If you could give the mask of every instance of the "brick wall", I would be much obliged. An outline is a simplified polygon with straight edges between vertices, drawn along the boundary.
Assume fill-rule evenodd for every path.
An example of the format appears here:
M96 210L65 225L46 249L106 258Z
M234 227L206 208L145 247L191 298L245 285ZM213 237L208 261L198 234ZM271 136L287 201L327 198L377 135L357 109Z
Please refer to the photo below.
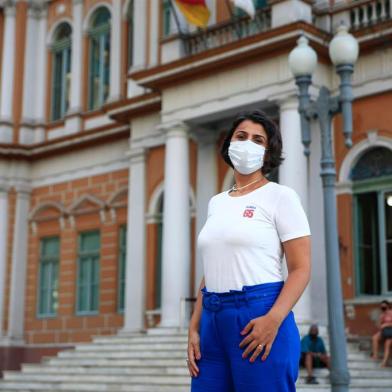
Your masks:
M37 188L32 191L31 200L31 212L39 206L44 207L37 211L29 228L28 262L26 295L25 322L25 337L27 343L64 343L90 340L92 335L116 333L123 323L123 316L117 312L119 231L120 226L126 222L126 209L128 177L128 170L121 171L79 179L73 181ZM100 269L99 311L98 315L80 316L75 315L76 297L76 280L78 236L80 231L99 229L101 237ZM39 268L39 250L40 238L52 235L60 235L59 302L56 318L37 318L37 291ZM45 206L46 202L54 202L64 207L64 211L49 205ZM98 201L104 204L99 206Z

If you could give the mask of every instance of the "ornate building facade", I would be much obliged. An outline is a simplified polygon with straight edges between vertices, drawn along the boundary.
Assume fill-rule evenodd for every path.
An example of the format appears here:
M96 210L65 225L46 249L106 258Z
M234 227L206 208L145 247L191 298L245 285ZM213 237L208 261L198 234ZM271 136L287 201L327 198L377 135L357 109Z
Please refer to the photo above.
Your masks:
M392 8L388 0L350 1L273 0L256 2L256 18L252 21L239 12L230 13L224 0L207 0L211 15L206 31L187 26L177 9L176 15L166 0L7 0L0 5L0 368L11 368L21 361L32 361L78 342L89 340L93 335L124 333L156 325L175 328L182 323L181 299L196 295L203 274L195 243L205 219L209 197L230 187L234 173L219 156L219 146L235 114L243 109L262 108L279 122L283 137L285 161L271 179L292 187L299 193L312 229L312 281L295 310L298 322L326 324L326 287L319 128L313 123L310 158L303 154L296 87L286 59L300 35L305 34L320 58L314 81L315 89L324 85L336 92L339 80L328 57L328 45L339 22L347 23L360 43L360 55L353 78L354 97L353 110L354 122L353 147L347 151L342 138L340 116L334 123L334 143L336 163L340 254L347 330L351 335L371 335L379 301L392 296L392 53Z

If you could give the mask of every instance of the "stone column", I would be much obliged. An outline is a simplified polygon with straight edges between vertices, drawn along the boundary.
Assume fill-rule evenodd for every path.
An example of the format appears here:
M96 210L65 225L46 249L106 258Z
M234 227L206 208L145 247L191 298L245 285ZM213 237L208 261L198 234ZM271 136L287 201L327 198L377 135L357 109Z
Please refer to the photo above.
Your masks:
M45 121L45 114L44 110L45 104L46 78L46 65L47 61L46 50L46 38L47 8L46 4L39 4L33 3L29 5L27 23L25 54L24 80L23 99L23 108L22 123L19 134L19 142L22 144L31 144L44 141L45 137L45 131L43 126Z
M82 83L83 53L82 49L83 45L83 0L73 0L72 7L73 20L72 33L71 75L70 98L70 106L66 118L66 133L69 134L77 132L81 130L82 123L80 115L82 111Z
M27 183L16 184L15 188L17 193L16 198L16 208L14 226L12 250L12 262L10 292L9 313L7 339L12 343L23 343L24 327L25 297L27 257L28 233L28 217L30 197L30 187Z
M4 300L5 296L6 269L7 259L7 248L8 226L8 193L9 187L4 184L0 184L0 340L4 333L3 328L5 304Z
M121 84L122 50L122 36L121 32L122 20L121 15L122 1L113 1L112 4L111 34L111 41L110 70L110 90L109 95L108 102L119 100L121 96ZM140 35L138 33L138 40L141 34L143 35L143 30Z
M216 143L219 133L211 129L196 129L192 134L192 138L195 139L198 144L197 157L197 174L196 223L196 239L195 237L196 251L195 280L194 288L195 287L194 296L197 296L202 277L203 277L203 267L201 258L197 248L197 237L205 223L207 216L208 203L210 198L217 193L217 150Z
M146 36L147 2L143 1L133 1L133 10L134 20L133 27L134 31L132 48L133 52L133 63L131 69L127 71L134 71L146 68L146 51L147 45ZM128 80L127 93L128 97L132 97L143 93L145 89L132 80ZM159 3L154 0L151 4L152 7L159 7ZM154 26L152 32L154 34Z
M298 112L298 100L295 98L291 98L280 103L280 127L282 135L283 145L283 152L285 159L280 167L279 176L279 182L292 188L298 193L301 199L304 209L308 214L308 162L306 157L303 153L303 146L301 140L301 131L300 116ZM308 286L303 294L301 298L295 306L294 310L296 317L299 322L309 322L312 320L311 313L310 287Z
M4 8L4 12L5 16L4 21L4 31L2 57L1 82L0 113L0 143L11 143L13 140L13 127L12 123L13 119L12 111L13 107L14 66L15 58L15 25L16 13L15 4L7 3Z
M125 295L125 308L123 332L139 331L144 329L145 300L146 264L145 256L146 242L145 201L145 150L142 148L131 148L128 154L130 159L129 174L128 201L127 232L126 278Z
M190 282L190 195L189 172L189 152L188 127L185 123L179 122L163 129L166 138L165 159L164 200L163 210L162 267L162 310L160 327L178 327L180 323L180 298L189 296Z

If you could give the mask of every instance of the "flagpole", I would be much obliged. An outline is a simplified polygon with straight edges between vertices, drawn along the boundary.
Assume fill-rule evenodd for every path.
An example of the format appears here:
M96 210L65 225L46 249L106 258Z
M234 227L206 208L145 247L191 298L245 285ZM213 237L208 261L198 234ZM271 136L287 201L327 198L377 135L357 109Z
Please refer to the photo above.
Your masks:
M185 37L186 39L186 34L182 31L177 13L177 12L172 1L173 0L169 0L169 3L172 10L177 27L179 35L183 44L184 49L186 54L188 54L188 46L187 48Z
M227 7L231 16L231 20L233 21L236 32L239 39L241 38L241 33L239 29L238 28L232 8L229 0L225 0Z

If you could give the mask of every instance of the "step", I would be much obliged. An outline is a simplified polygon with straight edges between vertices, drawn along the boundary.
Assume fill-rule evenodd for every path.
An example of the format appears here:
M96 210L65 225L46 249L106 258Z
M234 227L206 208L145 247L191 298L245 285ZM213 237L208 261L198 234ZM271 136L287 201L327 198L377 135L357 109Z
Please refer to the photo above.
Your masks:
M182 375L188 375L188 370L182 361L173 366L168 366L165 364L160 363L160 365L150 365L139 362L137 366L120 366L117 364L110 366L102 366L95 364L87 365L79 365L74 363L70 363L65 366L30 364L23 365L22 371L26 374L108 374L131 375L157 375L161 374ZM361 369L349 369L352 377L383 378L392 378L392 372L390 369L376 368L374 369L365 368ZM320 376L327 377L329 373L327 369L315 369L315 375ZM305 373L305 369L300 369L301 374Z
M107 391L114 392L189 392L189 383L186 385L177 385L173 384L163 385L129 384L125 385L119 384L114 384L108 385L100 383L89 383L85 384L77 383L69 383L66 385L62 385L57 383L21 382L4 382L2 385L2 392L10 391L27 392L36 391L67 392L82 392L86 391L93 392ZM361 386L350 386L350 392L387 392L391 391L382 386L365 385ZM330 386L324 385L311 385L303 384L297 386L297 392L310 392L308 391L330 392Z
M111 351L115 352L122 351L128 351L133 350L137 351L144 350L168 350L170 351L175 350L182 351L186 352L187 348L187 343L183 342L145 342L141 343L130 343L124 344L117 346L109 344L103 345L92 344L80 345L78 344L76 347L76 351L85 352L91 351L94 352L100 352L104 351L106 352Z
M128 338L120 336L106 337L100 337L94 338L92 343L97 344L107 344L116 345L136 343L140 343L149 342L153 343L162 342L188 342L188 337L184 335L172 336L157 335L155 336L142 336L138 335L140 336L136 336Z
M58 358L71 358L78 359L95 357L99 356L107 358L177 358L186 358L186 348L179 350L174 346L161 349L146 350L144 347L132 348L132 350L126 349L122 350L122 349L106 351L92 348L90 351L87 347L82 350L68 350L58 352ZM364 353L359 352L355 353L348 353L348 361L364 361L369 362L370 358Z

